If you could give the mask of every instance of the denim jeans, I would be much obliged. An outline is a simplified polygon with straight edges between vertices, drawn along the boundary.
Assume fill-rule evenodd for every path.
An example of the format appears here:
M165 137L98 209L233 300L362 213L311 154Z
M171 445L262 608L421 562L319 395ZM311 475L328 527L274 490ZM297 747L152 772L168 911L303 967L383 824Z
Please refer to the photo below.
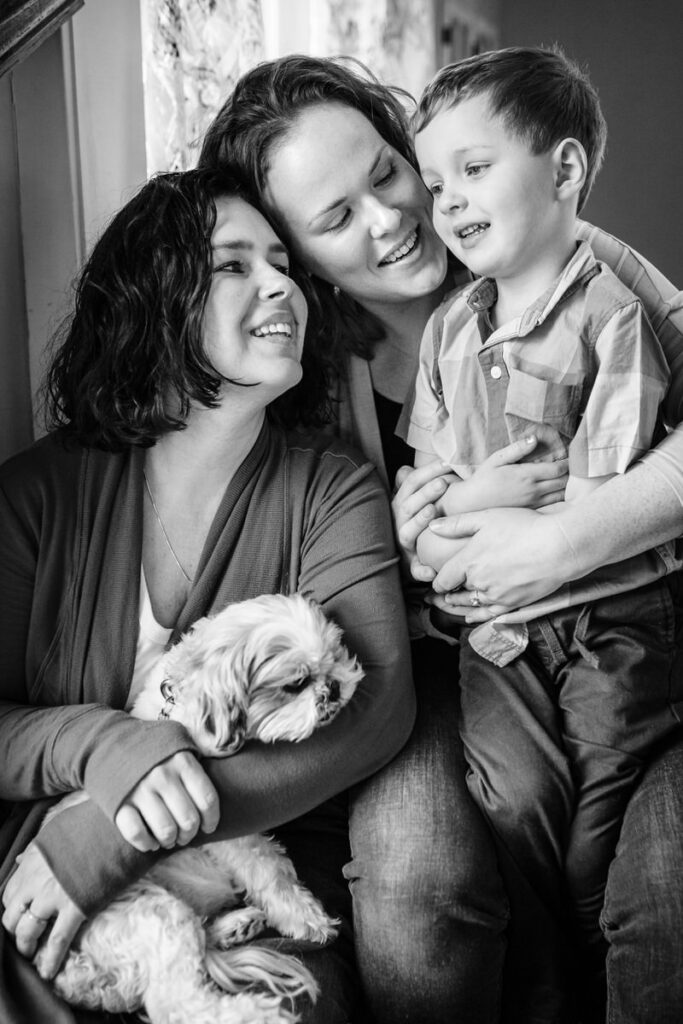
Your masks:
M610 868L602 917L603 929L609 945L607 957L607 1024L679 1024L683 1017L683 740L678 740L664 749L648 768L627 809L615 858Z
M416 726L406 747L390 764L351 793L350 836L353 858L344 871L351 885L358 964L372 1018L378 1024L498 1024L508 909L490 835L466 788L463 753L458 733L459 691L457 680L457 649L439 641L421 640L413 644L413 664L418 706Z
M606 948L599 921L607 876L628 801L655 746L680 727L675 707L683 695L683 680L675 668L675 610L668 580L529 623L531 642L525 654L501 670L483 659L465 644L461 653L462 735L470 768L468 779L471 792L492 826L511 904L510 951L506 965L508 1021L558 1021L567 1011L568 974L572 967L570 938L575 937L583 988L584 1021L604 1021L604 960Z
M344 1024L361 1019L361 988L355 962L351 913L351 897L343 873L343 866L349 860L348 817L348 796L343 793L298 819L273 831L276 838L283 843L296 868L298 876L321 901L326 911L341 921L336 939L324 947L312 942L300 942L281 938L265 939L266 944L298 956L315 977L319 988L319 995L314 1005L307 997L298 1001L295 1008L300 1024Z

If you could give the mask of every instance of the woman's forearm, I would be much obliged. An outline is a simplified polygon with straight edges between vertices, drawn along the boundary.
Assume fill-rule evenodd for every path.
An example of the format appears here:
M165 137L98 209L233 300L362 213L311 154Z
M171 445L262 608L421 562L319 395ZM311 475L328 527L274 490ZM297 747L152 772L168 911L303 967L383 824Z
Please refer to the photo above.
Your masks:
M667 453L657 450L632 468L627 474L616 476L592 493L579 501L567 504L559 515L555 517L574 554L572 578L583 575L603 565L620 561L683 535L683 503L674 479L681 476L682 459L675 464L676 474L667 472ZM683 440L683 432L678 439Z

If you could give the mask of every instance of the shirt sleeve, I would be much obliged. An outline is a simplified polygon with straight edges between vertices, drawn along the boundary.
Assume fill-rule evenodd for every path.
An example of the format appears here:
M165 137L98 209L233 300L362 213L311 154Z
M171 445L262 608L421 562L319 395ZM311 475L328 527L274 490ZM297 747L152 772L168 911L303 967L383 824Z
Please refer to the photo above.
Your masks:
M630 464L650 448L658 417L660 404L666 392L670 376L667 362L640 303L634 301L618 309L600 329L593 353L595 371L589 395L576 433L569 446L569 471L571 475L587 478L625 472Z
M436 317L434 314L428 322L421 340L418 369L409 405L405 406L396 431L414 450L429 454L435 454L433 433L441 402L434 383L434 364Z
M577 236L589 243L597 259L607 265L626 286L640 301L664 352L671 374L671 381L663 406L663 415L668 426L672 427L683 421L683 294L656 268L637 252L612 235L591 224L578 221Z
M400 749L412 729L414 703L407 632L387 497L374 470L368 464L358 468L344 456L330 453L324 457L326 471L318 476L305 501L306 521L299 524L303 539L297 589L320 602L327 615L342 627L346 644L362 663L365 676L349 705L332 722L301 743L249 744L235 756L203 762L221 797L221 824L209 841L261 831L293 819L378 770ZM130 848L98 808L85 803L59 814L43 829L37 842L67 892L86 914L108 901L126 882L142 873L155 857ZM199 835L197 842L206 842L208 837Z

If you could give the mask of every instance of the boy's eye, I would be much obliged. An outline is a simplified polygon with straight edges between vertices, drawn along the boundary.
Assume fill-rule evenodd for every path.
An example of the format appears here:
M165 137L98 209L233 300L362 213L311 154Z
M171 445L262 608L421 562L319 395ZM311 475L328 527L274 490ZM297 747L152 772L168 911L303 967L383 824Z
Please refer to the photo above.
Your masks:
M443 190L443 183L437 182L427 186L430 193L434 198L438 197L442 194Z
M481 175L486 169L488 165L481 163L483 164L471 164L467 166L466 171L467 176L472 177L476 177Z

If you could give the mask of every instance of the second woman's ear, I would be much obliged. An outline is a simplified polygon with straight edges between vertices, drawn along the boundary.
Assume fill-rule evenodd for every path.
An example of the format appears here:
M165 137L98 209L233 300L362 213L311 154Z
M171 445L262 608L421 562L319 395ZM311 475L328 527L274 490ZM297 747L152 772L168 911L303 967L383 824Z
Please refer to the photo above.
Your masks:
M587 157L583 145L577 140L573 138L566 138L557 144L553 153L553 160L555 176L555 186L559 200L571 199L579 194L586 180L587 172Z

